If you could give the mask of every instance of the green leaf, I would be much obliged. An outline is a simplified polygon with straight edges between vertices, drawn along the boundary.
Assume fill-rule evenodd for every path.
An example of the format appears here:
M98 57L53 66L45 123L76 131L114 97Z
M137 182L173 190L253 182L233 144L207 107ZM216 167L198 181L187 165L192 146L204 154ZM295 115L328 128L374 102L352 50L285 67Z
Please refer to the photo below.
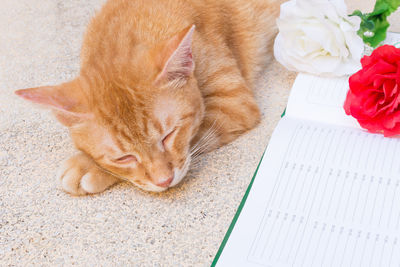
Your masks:
M387 15L389 15L393 12L397 10L397 9L400 5L400 0L378 0L376 3L374 10L374 11L376 10L378 6L383 5L387 5L388 7L388 11L391 12Z
M371 20L366 20L364 24L365 29L370 30L368 31L373 31L375 27L375 23Z
M352 13L351 16L360 16L361 20L360 28L357 34L363 39L364 43L368 44L372 47L376 47L383 41L386 39L386 34L387 30L390 25L386 18L397 9L400 5L400 0L377 0L374 9L371 13L367 13L363 14L361 11L357 10Z
M386 39L386 35L388 27L390 26L386 19L383 21L376 21L375 26L374 35L370 37L364 35L363 39L365 43L369 44L372 47L377 47L380 43Z
M359 16L359 17L363 16L362 12L360 10L356 10L349 16Z

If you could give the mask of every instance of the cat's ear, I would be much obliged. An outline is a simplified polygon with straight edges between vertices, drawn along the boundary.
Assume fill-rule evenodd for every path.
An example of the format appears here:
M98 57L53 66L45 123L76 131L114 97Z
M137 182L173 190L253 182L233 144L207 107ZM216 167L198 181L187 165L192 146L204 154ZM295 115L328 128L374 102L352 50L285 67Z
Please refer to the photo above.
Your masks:
M91 117L89 113L85 112L83 108L82 102L76 94L73 88L67 83L62 85L54 86L46 86L34 88L23 89L15 91L15 94L27 100L40 105L44 107L49 108L53 111L56 117L60 122L66 126L72 126L77 123L84 121Z
M193 73L194 69L194 63L192 55L192 44L193 36L195 29L195 25L193 25L188 27L171 38L164 43L160 53L158 56L158 64L161 70L156 79L156 84L165 81L170 82L179 79L186 79Z

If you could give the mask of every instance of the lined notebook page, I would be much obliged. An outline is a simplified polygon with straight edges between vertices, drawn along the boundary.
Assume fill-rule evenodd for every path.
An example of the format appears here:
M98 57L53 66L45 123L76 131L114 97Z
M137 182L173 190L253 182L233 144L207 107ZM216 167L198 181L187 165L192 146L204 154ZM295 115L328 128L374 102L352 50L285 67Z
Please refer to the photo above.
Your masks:
M349 86L348 83L348 77L332 78L327 78L305 74L299 74L292 88L287 107L287 115L291 117L328 123L359 128L357 121L353 118L346 115L344 111L343 106Z
M400 266L400 157L396 156L400 150L400 140L370 134L354 128L323 124L286 117L281 120L272 137L249 196L225 248L222 253L217 266Z
M244 207L218 261L217 266L373 266L393 266L400 267L400 138L385 138L380 135L371 134L361 129L355 119L346 115L343 106L348 88L348 78L326 78L303 74L299 74L293 86L285 116L279 123L273 134ZM399 34L389 33L386 43L395 44L400 38Z

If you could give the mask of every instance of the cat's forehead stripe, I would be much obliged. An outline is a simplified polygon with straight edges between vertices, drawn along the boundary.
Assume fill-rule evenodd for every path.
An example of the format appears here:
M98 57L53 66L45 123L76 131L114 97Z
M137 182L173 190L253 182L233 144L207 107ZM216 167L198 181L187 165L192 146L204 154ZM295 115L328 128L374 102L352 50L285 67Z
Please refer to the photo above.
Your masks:
M157 120L153 120L153 125L158 132L161 133L163 132L163 128L161 123Z
M147 122L143 122L143 126L144 130L143 128L145 135L149 135L149 131L148 124Z
M195 117L196 113L194 112L189 112L191 113L187 113L181 116L181 120L185 120L186 119Z
M100 106L98 109L99 115L100 115L102 119L104 119L106 123L113 125L114 124L114 120L111 116L107 114L107 111L103 110Z
M115 139L118 141L118 145L122 148L124 152L127 152L132 145L137 146L139 142L138 143L138 138L142 138L141 137L132 132L127 128L129 127L125 127L122 125L115 125L113 129L114 129L115 135Z
M127 152L127 148L126 147L120 139L121 138L116 137L114 138L116 142L118 147L121 151L125 153Z
M97 161L101 160L101 159L105 158L105 154L102 154L102 155L94 157L94 160Z

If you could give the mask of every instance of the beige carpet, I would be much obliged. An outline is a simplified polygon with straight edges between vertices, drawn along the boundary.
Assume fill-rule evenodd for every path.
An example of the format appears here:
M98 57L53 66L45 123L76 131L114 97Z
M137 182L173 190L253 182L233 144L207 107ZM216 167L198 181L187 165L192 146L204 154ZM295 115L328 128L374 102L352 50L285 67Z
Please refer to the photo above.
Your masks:
M275 61L269 65L256 93L263 115L262 123L257 128L230 145L204 156L199 167L191 171L182 185L162 194L148 194L126 183L118 185L100 195L84 197L71 197L58 188L56 171L61 162L75 152L65 130L45 111L37 109L12 95L15 89L63 82L73 77L79 70L79 51L83 32L89 19L104 0L0 0L0 266L15 265L19 266L34 265L58 266L75 264L81 266L109 265L164 266L206 266L210 264L222 240L268 141L270 136L284 109L295 74L287 72ZM352 5L372 6L372 0L353 0Z

